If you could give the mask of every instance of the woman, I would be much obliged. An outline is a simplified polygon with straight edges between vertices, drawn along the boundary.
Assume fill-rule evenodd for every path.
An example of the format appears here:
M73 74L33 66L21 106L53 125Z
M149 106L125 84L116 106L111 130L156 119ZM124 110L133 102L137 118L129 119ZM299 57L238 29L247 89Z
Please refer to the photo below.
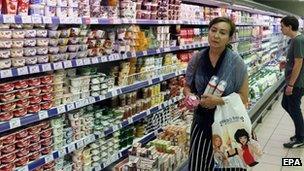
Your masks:
M234 137L237 143L238 142L241 146L243 159L246 164L247 165L251 167L252 167L259 163L254 159L257 157L261 156L263 152L262 151L260 147L258 147L254 140L249 141L249 133L244 129L238 129L235 133Z
M196 96L201 97L200 104L196 109L194 113L194 117L191 132L189 171L202 171L214 169L214 162L212 150L212 132L211 127L214 121L214 117L215 107L218 105L223 105L224 101L219 97L212 95L202 95L211 77L215 75L219 77L219 80L223 80L227 81L227 86L222 96L226 96L234 92L239 93L244 104L247 104L248 94L248 79L246 66L240 56L227 47L230 40L235 30L235 24L230 19L223 17L219 17L212 20L209 24L209 28L208 37L209 47L194 55L188 65L186 76L186 85L184 89L184 95L187 96L195 94Z
M213 134L212 139L214 154L215 163L220 167L227 167L229 163L228 164L228 160L222 148L221 147L223 143L222 144L222 140L220 136L216 134Z

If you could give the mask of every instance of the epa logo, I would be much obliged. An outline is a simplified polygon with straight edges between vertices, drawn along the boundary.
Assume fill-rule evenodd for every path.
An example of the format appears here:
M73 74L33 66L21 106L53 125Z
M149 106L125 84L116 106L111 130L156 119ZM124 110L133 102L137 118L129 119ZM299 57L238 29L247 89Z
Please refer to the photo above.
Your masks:
M299 158L282 158L282 166L302 166L301 159Z

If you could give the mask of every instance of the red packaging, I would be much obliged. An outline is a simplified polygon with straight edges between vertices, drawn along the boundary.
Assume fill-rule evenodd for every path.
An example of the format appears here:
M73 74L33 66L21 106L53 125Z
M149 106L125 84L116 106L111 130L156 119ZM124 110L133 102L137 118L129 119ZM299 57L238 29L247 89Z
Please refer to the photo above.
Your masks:
M30 142L32 143L36 143L40 141L40 137L39 134L35 134L31 136L33 137L30 138Z
M31 78L33 79L29 79L28 82L29 86L37 86L41 84L41 80L38 78Z
M1 112L0 115L0 121L8 121L12 119L14 115L13 114L13 113L8 111L6 112Z
M22 130L16 133L15 135L16 139L19 139L24 138L28 135L28 131L25 129L23 130Z
M7 103L2 105L1 109L3 110L1 111L10 111L15 109L16 107L16 103L14 102L10 103Z
M14 143L16 139L15 134L11 134L1 137L1 139L0 139L3 143L3 145Z
M52 136L52 129L48 129L50 130L46 130L44 131L40 134L41 138L48 138Z
M34 96L29 98L30 104L37 104L41 102L42 100L43 99L39 96Z
M41 145L45 147L50 146L52 143L52 138L47 138L49 139L45 139L41 141Z
M28 139L26 140L21 140L16 143L16 147L21 148L28 147L30 144L30 140Z
M14 90L14 84L10 83L6 83L4 84L0 84L0 92L8 92Z
M17 10L18 0L3 0L3 10L5 14L17 14Z
M10 144L12 145L7 145L2 147L1 152L5 154L6 154L10 153L14 151L16 147L15 148L15 144Z
M4 94L0 95L0 101L5 102L11 101L15 99L15 94L13 93L6 93L8 94Z
M40 95L41 91L41 89L39 88L34 88L29 90L29 95L32 96L36 96Z
M39 143L35 144L32 144L29 148L30 152L32 152L39 151L41 148L41 144Z
M28 83L24 80L19 80L21 81L14 82L14 85L16 89L23 89L28 87Z
M47 110L51 108L53 104L52 101L48 101L40 104L41 106L41 110Z
M29 91L27 90L21 90L15 93L16 97L16 98L21 99L21 98L25 98L29 97Z
M30 155L28 156L30 157L28 157L30 161L32 161L38 159L40 156L41 155L40 152L35 152Z
M25 156L29 154L29 148L21 148L23 149L19 149L19 150L16 154L16 155L18 158L21 157Z
M29 158L27 156L23 156L25 157L19 158L19 159L15 161L15 165L18 167L26 165L29 161Z
M42 84L51 84L53 81L53 77L50 75L46 75L48 76L44 76L40 78Z
M27 113L27 109L25 108L20 108L13 111L14 118L15 117L21 117L26 115Z
M29 5L29 0L18 0L18 14L21 15L28 15Z
M2 166L1 164L2 168L1 166L0 171L13 171L15 167L13 163L9 163L11 164L4 165Z
M20 108L27 108L28 107L30 103L28 99L21 99L23 100L19 100L16 102L16 106Z
M44 165L43 168L45 169L49 169L55 166L55 161L51 161L53 162L50 162Z
M53 97L51 93L46 94L42 95L42 100L45 101L50 101L54 98Z
M36 113L40 111L41 109L40 104L33 104L35 105L31 105L27 107L28 113Z
M46 85L40 88L43 93L51 93L53 90L53 86L49 85Z
M35 126L28 128L28 131L30 135L38 134L41 130L41 128L38 124L37 126Z
M42 122L40 125L41 129L45 130L46 129L50 127L50 123L46 121L47 122Z
M14 153L10 153L12 154L8 154L1 157L1 163L5 164L13 162L16 158L16 154Z
M50 146L46 147L41 151L42 155L50 154L52 152L52 148L53 147Z

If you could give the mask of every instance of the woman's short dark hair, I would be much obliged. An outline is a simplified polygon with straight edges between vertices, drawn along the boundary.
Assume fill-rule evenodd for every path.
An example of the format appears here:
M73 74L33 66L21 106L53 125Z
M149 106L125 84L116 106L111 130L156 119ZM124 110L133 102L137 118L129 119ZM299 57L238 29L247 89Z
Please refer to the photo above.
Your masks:
M299 23L297 18L293 16L284 16L286 17L282 18L281 23L282 23L286 26L289 27L287 26L291 26L291 27L293 31L297 31L299 26Z
M213 25L218 23L220 22L224 22L229 24L230 26L229 37L232 37L233 33L234 34L236 27L233 21L230 19L226 17L218 17L213 19L212 19L209 24L208 28L210 29Z
M239 129L235 132L234 137L235 139L239 144L240 142L239 138L244 136L248 137L247 138L249 142L249 133L244 129Z

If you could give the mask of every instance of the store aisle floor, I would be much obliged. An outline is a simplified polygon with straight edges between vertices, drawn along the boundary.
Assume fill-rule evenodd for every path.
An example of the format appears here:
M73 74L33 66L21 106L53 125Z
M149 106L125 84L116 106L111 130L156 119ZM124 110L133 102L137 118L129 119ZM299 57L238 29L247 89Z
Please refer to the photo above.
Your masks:
M281 97L279 99L272 107L272 108L263 120L262 123L257 126L255 130L257 135L260 142L263 147L264 153L260 161L261 163L252 169L249 169L249 171L304 171L304 166L300 167L282 167L282 158L286 157L295 158L301 158L302 165L304 165L304 147L297 148L293 149L287 149L283 147L282 143L288 142L289 138L294 135L294 126L292 121L289 116L281 106L280 101L281 103ZM302 108L304 112L304 99L303 97Z

